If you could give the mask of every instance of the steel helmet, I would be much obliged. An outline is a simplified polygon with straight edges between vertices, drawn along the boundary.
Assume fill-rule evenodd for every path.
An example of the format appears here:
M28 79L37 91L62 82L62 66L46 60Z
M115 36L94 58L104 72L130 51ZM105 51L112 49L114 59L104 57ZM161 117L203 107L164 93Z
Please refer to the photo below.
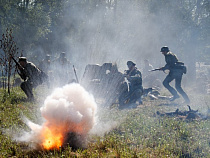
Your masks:
M162 47L160 52L169 52L170 51L168 47L167 46L163 46L165 47Z
M131 61L127 61L127 65L131 65L135 66L136 64L135 63Z

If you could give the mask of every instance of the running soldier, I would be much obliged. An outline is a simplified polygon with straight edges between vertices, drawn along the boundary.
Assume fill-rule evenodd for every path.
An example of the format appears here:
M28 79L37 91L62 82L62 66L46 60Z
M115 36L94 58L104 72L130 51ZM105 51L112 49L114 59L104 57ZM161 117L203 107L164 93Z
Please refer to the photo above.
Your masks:
M39 67L39 68L47 74L49 74L49 73L51 70L51 58L50 60L51 56L48 54L47 54L44 59L40 62Z
M165 47L162 47L160 52L165 56L166 65L163 67L159 69L164 71L167 70L169 70L170 71L163 82L164 87L168 89L171 94L173 95L170 99L170 101L174 101L175 99L179 98L177 91L181 94L187 104L190 103L189 97L188 96L184 91L181 86L182 76L185 72L186 74L186 68L182 62L179 62L177 56L171 52L167 46L163 46ZM171 87L169 83L174 80L175 78L175 86L176 90L172 87Z

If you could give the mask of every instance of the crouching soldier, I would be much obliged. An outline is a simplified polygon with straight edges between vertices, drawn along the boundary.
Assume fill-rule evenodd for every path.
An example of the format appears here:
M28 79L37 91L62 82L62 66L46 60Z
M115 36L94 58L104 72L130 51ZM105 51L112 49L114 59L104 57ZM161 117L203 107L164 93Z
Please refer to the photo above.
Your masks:
M119 97L119 100L120 108L122 108L126 106L127 103L128 105L128 107L136 107L140 104L142 104L142 102L141 97L143 93L142 80L142 76L140 71L136 68L136 64L131 61L129 61L127 62L128 70L125 70L124 76L127 81L123 81L125 82L121 85L125 88L122 88L122 92Z
M25 81L20 84L21 89L23 90L27 97L29 101L34 101L33 88L35 88L39 85L42 84L43 80L43 72L38 69L33 63L27 61L26 57L19 57L19 61L18 70L19 70L18 72L20 76L20 77Z

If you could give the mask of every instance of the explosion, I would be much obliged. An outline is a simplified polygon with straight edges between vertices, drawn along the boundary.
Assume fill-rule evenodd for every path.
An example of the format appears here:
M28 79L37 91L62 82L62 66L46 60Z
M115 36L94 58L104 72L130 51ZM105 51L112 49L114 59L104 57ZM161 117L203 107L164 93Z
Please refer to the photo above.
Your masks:
M96 110L97 106L93 97L82 87L78 84L74 83L73 84L67 85L61 88L57 88L51 95L46 98L44 105L40 108L42 116L45 120L42 126L33 123L27 120L27 125L30 127L31 131L28 138L23 138L29 141L33 141L41 147L48 150L53 149L58 149L62 146L66 144L72 144L77 143L81 140L77 140L69 138L73 133L76 138L84 139L95 124L95 118Z
M63 141L63 137L62 133L57 133L55 130L51 129L47 128L49 127L45 127L43 130L43 135L44 139L42 143L42 145L44 148L49 150L50 149L57 148L58 150L60 146L61 148Z

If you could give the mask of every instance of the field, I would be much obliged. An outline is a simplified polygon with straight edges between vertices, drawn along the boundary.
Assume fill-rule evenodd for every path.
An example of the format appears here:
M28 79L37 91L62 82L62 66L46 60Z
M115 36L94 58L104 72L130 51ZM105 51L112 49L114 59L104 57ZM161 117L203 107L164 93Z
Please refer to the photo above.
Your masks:
M19 88L12 89L10 97L2 88L0 94L0 158L7 157L184 157L210 157L210 119L201 119L187 120L181 117L161 117L156 115L156 111L165 112L172 112L179 108L179 110L188 110L188 106L181 104L182 100L180 99L171 103L166 100L151 100L147 98L144 99L143 105L139 105L136 109L131 109L119 110L115 107L111 108L106 108L98 107L98 119L102 123L98 127L98 134L89 134L86 147L77 149L74 149L69 146L62 147L58 150L54 150L34 149L30 142L18 142L14 140L13 135L19 135L21 132L29 130L23 121L24 116L38 125L41 116L39 108L43 103L48 92L47 88L40 87L35 92L37 101L33 103L27 102L23 93ZM194 110L197 110L205 116L210 106L210 98L208 95L194 94L193 90L188 90L192 102L190 107ZM42 91L42 96L37 92Z

